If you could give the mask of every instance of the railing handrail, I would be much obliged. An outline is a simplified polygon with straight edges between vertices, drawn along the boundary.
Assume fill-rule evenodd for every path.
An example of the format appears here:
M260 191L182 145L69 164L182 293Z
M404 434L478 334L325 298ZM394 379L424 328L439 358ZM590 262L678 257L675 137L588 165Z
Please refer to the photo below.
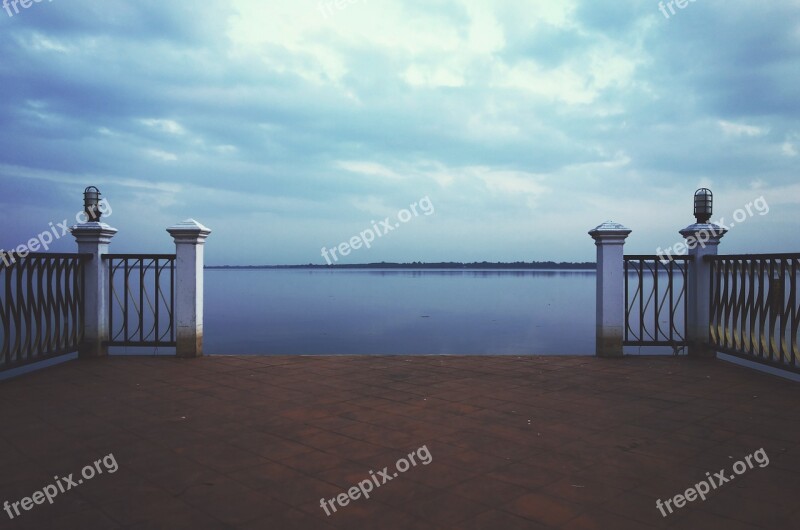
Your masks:
M717 255L708 255L703 258L707 261L736 260L752 260L765 259L769 260L778 259L800 259L800 253L773 253L771 254L739 254Z
M114 259L172 259L176 258L176 254L103 254L101 258L105 260Z
M695 258L693 256L685 255L668 256L666 257L658 255L624 255L624 260L647 260L670 261L691 261Z
M42 259L48 258L59 259L76 258L88 261L92 259L94 255L87 253L59 253L37 252L31 252L23 256L15 255L14 257L15 261L31 258ZM0 263L2 263L1 259Z

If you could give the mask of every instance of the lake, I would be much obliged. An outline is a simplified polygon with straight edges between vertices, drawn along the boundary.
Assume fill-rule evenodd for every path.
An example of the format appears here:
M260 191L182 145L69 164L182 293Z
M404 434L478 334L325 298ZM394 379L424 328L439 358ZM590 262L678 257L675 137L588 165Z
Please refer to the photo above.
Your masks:
M595 354L595 275L593 271L417 270L321 270L293 269L217 270L205 271L205 322L204 351L212 354Z

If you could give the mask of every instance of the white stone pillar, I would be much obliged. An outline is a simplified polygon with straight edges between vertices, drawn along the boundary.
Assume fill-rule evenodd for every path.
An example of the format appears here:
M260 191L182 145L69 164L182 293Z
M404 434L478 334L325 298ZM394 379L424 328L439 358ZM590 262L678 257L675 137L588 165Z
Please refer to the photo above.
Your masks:
M679 232L686 240L689 255L693 257L688 269L686 292L688 309L686 326L688 346L688 355L696 357L716 357L716 351L708 346L710 334L710 313L711 281L710 272L711 264L704 260L704 256L717 255L719 242L728 230L713 223L695 223L685 228Z
M88 222L71 227L70 231L77 241L78 252L84 254L91 254L92 258L84 264L84 319L83 338L79 346L79 357L84 358L100 357L109 355L107 342L110 338L109 319L109 274L107 262L102 259L103 255L107 254L110 241L117 232L115 228L101 222Z
M203 347L203 287L204 265L204 243L211 230L191 218L168 228L167 230L174 239L176 247L175 306L174 322L176 334L176 355L180 357L202 357Z
M625 311L624 288L624 243L631 230L620 224L608 221L602 224L588 233L594 239L597 249L596 300L596 355L604 357L617 357L623 355L623 340Z

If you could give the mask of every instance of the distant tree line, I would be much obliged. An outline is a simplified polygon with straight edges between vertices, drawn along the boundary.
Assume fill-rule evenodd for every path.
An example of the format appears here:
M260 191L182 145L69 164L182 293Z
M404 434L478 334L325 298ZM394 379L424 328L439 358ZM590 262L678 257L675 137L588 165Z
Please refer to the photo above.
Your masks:
M520 261L514 262L472 262L468 263L458 262L441 262L431 263L416 261L407 263L384 262L361 264L333 264L279 265L238 265L206 266L207 269L470 269L474 270L487 269L526 270L594 270L597 265L593 262L565 262L543 261L524 262Z

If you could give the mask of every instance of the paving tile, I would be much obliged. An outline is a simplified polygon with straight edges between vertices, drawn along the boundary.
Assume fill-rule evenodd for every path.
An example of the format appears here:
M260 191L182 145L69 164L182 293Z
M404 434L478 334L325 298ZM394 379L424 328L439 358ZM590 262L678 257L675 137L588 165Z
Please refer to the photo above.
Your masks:
M551 527L536 523L528 519L522 518L501 510L493 509L461 522L457 527L461 530L543 530Z
M537 523L553 527L562 525L580 515L585 509L579 504L566 501L538 492L534 492L522 496L502 506L502 509L520 517L532 520Z
M556 482L564 477L563 473L540 467L537 465L521 462L509 464L502 468L494 470L486 474L487 477L498 480L518 485L531 490L540 488Z
M405 506L404 510L414 516L434 524L450 527L456 527L463 521L489 510L489 506L477 501L459 495L449 491L443 491L438 494L425 499L418 500Z
M559 527L564 530L604 530L612 528L616 530L646 530L654 527L644 524L639 521L633 521L627 518L610 513L601 509L597 509L593 508Z
M270 496L268 492L252 490L229 478L223 478L210 482L205 482L189 488L179 496L180 500L193 507L226 524L235 525L246 523L267 515L287 509L285 504Z

